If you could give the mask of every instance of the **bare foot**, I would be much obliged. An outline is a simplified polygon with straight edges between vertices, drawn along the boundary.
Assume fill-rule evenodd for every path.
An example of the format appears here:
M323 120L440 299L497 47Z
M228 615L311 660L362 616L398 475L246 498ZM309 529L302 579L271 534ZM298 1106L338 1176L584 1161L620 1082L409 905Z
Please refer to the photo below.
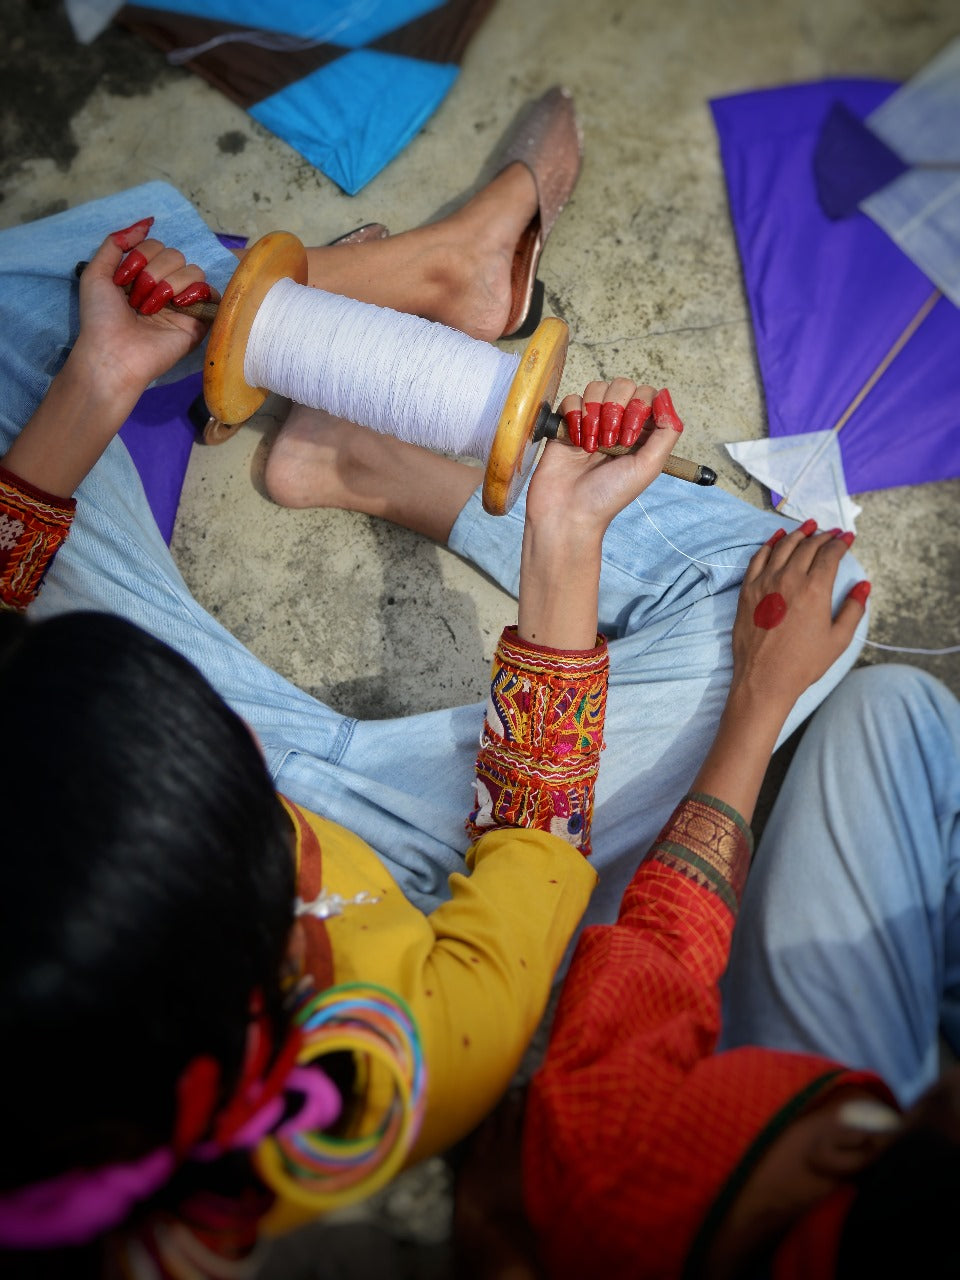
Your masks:
M478 468L383 435L320 410L294 405L271 449L265 465L264 482L268 494L278 505L295 508L335 507L381 517L445 544L457 515L483 476Z
M511 300L510 277L514 252L521 234L538 209L535 180L525 165L515 161L453 213L433 223L368 244L308 249L308 283L329 291L441 322L481 340L493 341L500 337L509 314Z

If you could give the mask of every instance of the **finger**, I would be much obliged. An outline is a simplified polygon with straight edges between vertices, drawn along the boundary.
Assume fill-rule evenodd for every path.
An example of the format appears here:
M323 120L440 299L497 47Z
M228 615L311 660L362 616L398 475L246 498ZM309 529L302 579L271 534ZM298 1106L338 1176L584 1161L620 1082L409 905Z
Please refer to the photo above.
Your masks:
M815 544L815 554L809 572L825 572L832 578L835 574L840 562L855 539L855 534L836 529L810 539L810 543Z
M834 621L834 628L846 642L844 648L852 640L858 626L864 617L866 608L866 603L871 591L871 583L867 580L861 580L851 588L841 606Z
M133 248L144 240L154 222L154 217L146 217L123 229L112 233L109 238L115 246L125 252Z
M599 441L599 431L601 407L608 384L594 380L586 386L583 395L583 409L581 423L581 446L585 451L592 453L596 451Z
M90 278L112 278L120 263L123 253L115 237L124 233L111 233L100 245L84 269L83 276Z
M635 393L626 406L620 428L618 444L628 448L635 444L644 426L652 418L652 403L655 393L653 388L648 386L636 387Z
M144 314L154 314L173 297L175 290L167 281L186 266L183 254L178 250L161 245L160 251L148 256L148 250L140 249L148 259L148 263L142 267L133 282L129 296L130 306ZM182 282L184 286L191 281L186 279Z
M769 562L772 548L775 544L774 538L778 540L776 534L767 543L763 544L751 558L748 565L742 581L742 585L747 585L753 582L762 572ZM779 529L778 533L782 537L785 531Z
M636 384L631 380L616 377L609 385L605 394L601 408L599 430L599 446L609 448L617 442L626 406L636 391Z
M658 430L654 429L647 437L641 449L632 453L630 457L644 459L646 463L654 468L655 474L661 471L679 439L679 434L671 430Z
M114 283L121 287L130 284L146 266L154 261L165 252L166 246L159 240L150 238L142 240L138 246L132 249L117 269L114 276ZM155 269L151 266L151 273L156 277Z
M220 299L220 295L204 278L191 283L177 293L172 300L172 305L178 307L186 307L200 302L213 301L217 303Z
M834 574L839 563L847 548L845 543L834 537L833 531L819 532L814 531L810 535L800 537L792 549L789 563L794 570L809 574L817 572L818 568Z
M817 530L816 520L810 519L789 532L786 532L779 537L775 534L770 541L771 550L770 563L773 568L780 569L790 560L797 547L805 543Z
M579 446L581 442L581 424L583 404L582 397L572 394L565 397L560 404L559 411L567 427L570 440L573 444Z
M652 407L655 425L659 428L670 428L678 434L683 432L683 425L673 405L669 390L663 387L653 399Z
M154 315L167 304L183 307L193 302L207 300L213 296L213 292L204 279L204 272L194 264L185 264L184 266L166 275L162 281L158 281L156 287L144 300L138 308L142 315Z

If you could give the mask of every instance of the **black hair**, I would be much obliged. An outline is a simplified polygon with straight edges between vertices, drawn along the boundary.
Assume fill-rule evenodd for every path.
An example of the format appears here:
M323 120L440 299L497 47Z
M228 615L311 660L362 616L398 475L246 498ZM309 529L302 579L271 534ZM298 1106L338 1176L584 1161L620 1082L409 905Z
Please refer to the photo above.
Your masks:
M930 1125L905 1130L860 1177L858 1191L841 1232L835 1280L895 1280L916 1276L928 1280L953 1280L960 1275L960 1243L956 1216L960 1195L960 1148L948 1134Z
M210 1054L221 1064L224 1098L236 1080L243 1059L251 993L259 989L279 1039L286 1026L279 980L293 915L294 873L290 827L251 732L188 661L129 622L99 613L74 613L35 623L11 613L0 613L0 791L4 837L0 865L0 1031L4 1062L0 1107L0 1190L38 1181L70 1168L134 1159L172 1138L177 1077L194 1055Z

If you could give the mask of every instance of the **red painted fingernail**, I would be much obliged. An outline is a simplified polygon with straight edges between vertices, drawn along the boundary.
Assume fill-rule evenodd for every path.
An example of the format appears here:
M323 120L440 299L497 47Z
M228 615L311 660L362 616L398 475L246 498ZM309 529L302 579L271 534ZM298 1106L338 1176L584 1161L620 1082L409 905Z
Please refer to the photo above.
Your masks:
M138 250L132 250L122 262L114 274L113 283L118 286L125 286L148 264L145 255Z
M679 433L683 431L683 425L676 412L668 388L663 388L658 392L653 401L652 409L655 422L658 428L670 427L675 431Z
M852 599L864 607L871 590L871 583L867 580L862 580L854 585L848 593L848 598Z
M621 446L630 447L635 443L645 422L649 419L652 413L652 407L644 401L639 399L632 399L626 407L620 427L619 442Z
M137 275L130 291L129 298L130 305L135 309L139 309L141 305L155 288L157 283L148 270L144 269Z
M182 307L210 300L212 293L210 285L205 280L188 285L181 293L172 298L172 302L175 306Z
M167 281L161 281L152 291L140 305L138 309L142 315L148 316L159 312L173 296L173 288Z
M112 233L110 237L117 246L125 251L141 241L154 222L153 216L139 220L129 227Z
M852 532L849 531L843 532L838 535L839 539L845 543L848 548L852 545L855 540L856 535Z
M575 445L579 446L581 442L581 410L573 409L564 414L564 420L566 424L570 440Z
M602 406L600 416L600 429L599 442L602 447L612 447L617 441L624 412L624 407L615 402L605 402Z
M782 538L786 536L786 530L783 528L778 528L767 541L766 545L772 547L776 545Z
M837 537L844 531L839 527L835 527L827 531L829 537Z
M601 408L600 402L586 402L583 407L583 413L581 423L581 447L586 451L591 453L596 451L599 437L599 423Z
M800 527L800 532L807 536L813 535L817 528L817 521L811 518L804 522Z

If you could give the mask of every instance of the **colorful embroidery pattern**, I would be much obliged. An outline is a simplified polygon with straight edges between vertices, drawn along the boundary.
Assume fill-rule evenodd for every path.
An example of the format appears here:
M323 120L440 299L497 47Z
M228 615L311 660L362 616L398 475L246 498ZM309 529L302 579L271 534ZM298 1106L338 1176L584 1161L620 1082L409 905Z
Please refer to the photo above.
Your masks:
M76 504L74 499L64 500L48 495L21 480L0 466L0 607L18 610L24 610L36 595L51 561L68 534Z
M710 796L693 793L679 806L661 833L651 853L651 857L672 868L720 896L732 912L736 914L749 868L753 845L753 835L735 810Z
M600 637L597 648L586 652L549 650L520 641L515 627L504 629L494 659L490 691L476 774L476 805L467 822L467 830L474 839L490 828L507 826L535 828L557 834L589 856L594 787L602 748L609 665L606 643Z

